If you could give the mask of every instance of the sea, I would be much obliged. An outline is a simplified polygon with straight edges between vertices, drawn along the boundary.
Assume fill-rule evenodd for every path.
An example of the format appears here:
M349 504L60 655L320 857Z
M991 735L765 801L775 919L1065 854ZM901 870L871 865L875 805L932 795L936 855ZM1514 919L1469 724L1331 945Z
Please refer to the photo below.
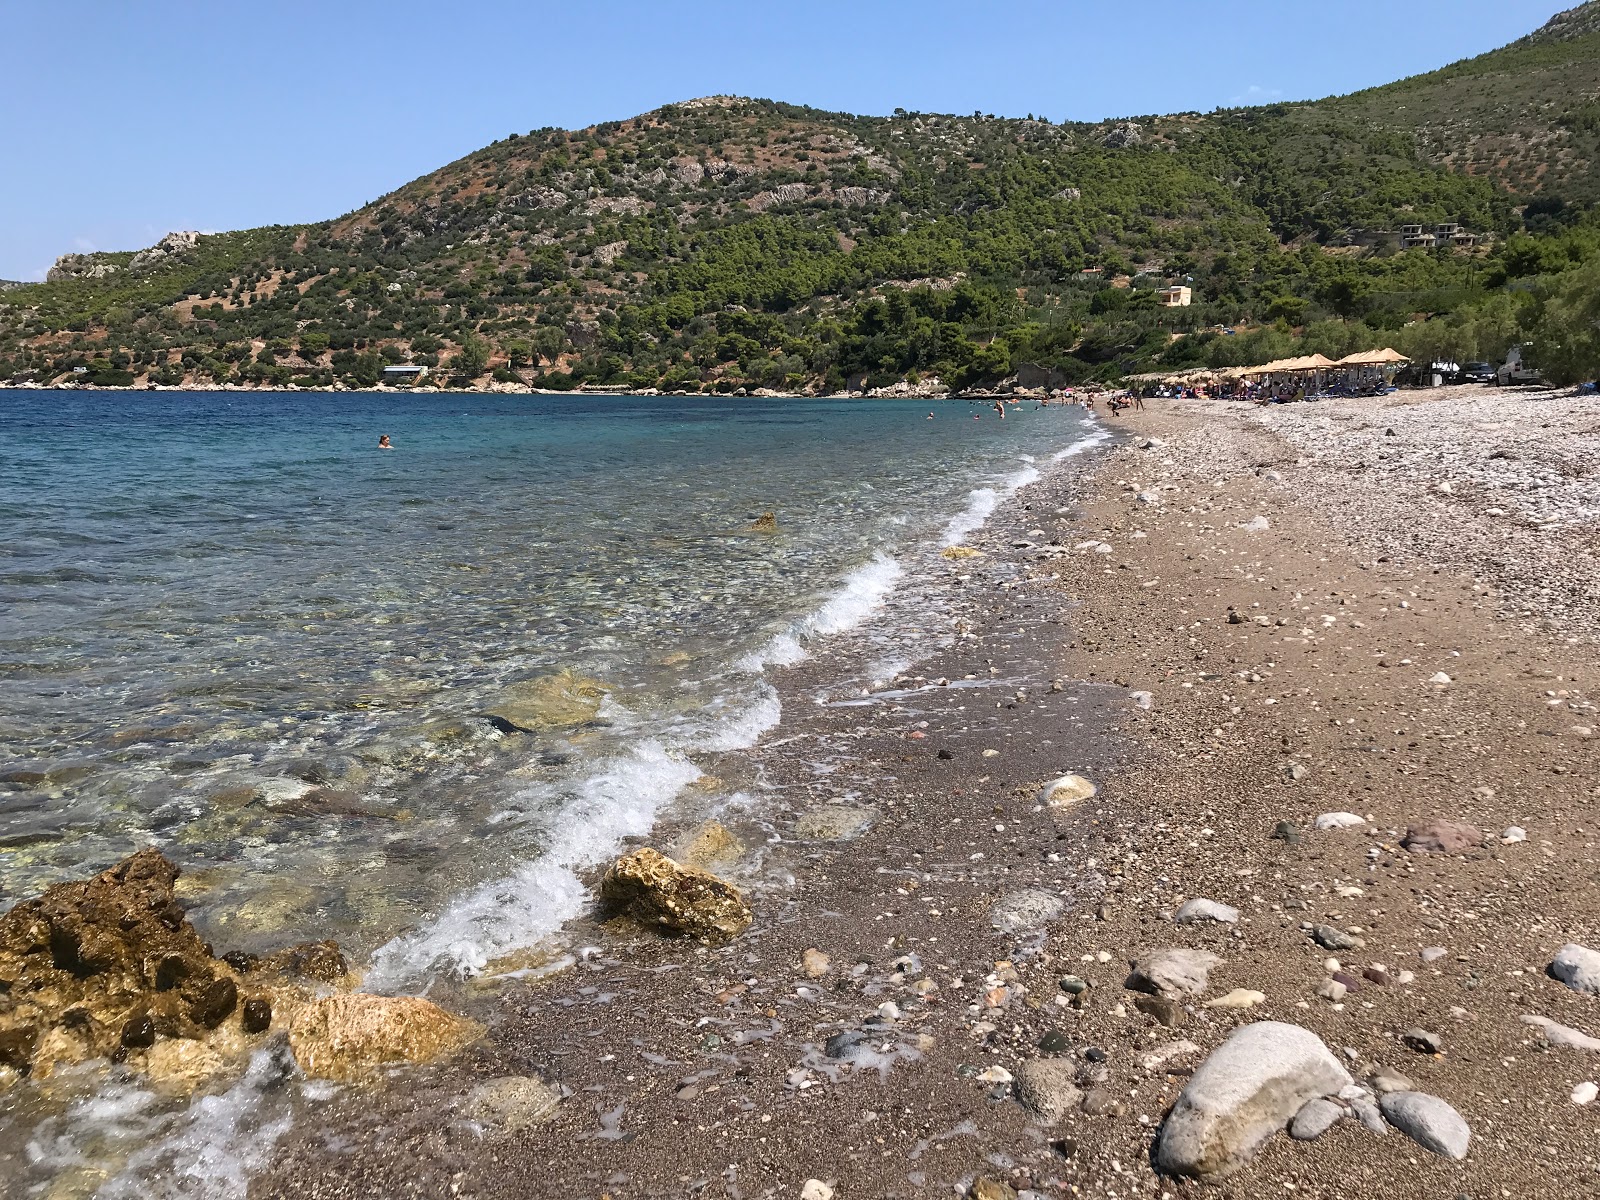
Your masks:
M873 688L912 668L949 636L934 586L943 550L975 534L1005 498L1108 437L1083 408L1022 402L1000 417L988 402L854 399L0 390L0 908L154 844L183 867L182 903L219 954L332 937L362 969L369 990L419 994L443 977L468 978L550 938L591 902L583 878L693 791L706 757L755 745L783 716L771 672L802 660L824 640L858 638L860 686ZM60 1112L32 1134L0 1122L16 1170L0 1174L34 1191L75 1154L86 1127L115 1121L139 1086L84 1079L78 1116ZM580 725L526 733L490 717L513 685L565 671L605 687L598 711ZM128 1154L156 1154L163 1123L181 1118L152 1100L130 1126ZM275 1080L285 1068L264 1055L251 1071ZM245 1105L237 1089L209 1102Z

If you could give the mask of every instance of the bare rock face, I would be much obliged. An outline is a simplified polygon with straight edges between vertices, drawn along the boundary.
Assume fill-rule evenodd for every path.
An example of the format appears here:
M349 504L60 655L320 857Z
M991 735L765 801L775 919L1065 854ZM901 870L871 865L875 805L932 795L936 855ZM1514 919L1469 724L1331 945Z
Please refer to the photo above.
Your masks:
M606 685L564 669L556 674L511 684L502 693L494 705L484 711L484 715L516 730L532 732L575 727L594 720L609 689Z
M134 255L129 264L129 269L136 271L155 266L194 249L198 244L201 235L196 231L174 231L166 235L155 245Z
M750 926L754 916L738 889L711 873L679 863L652 848L644 848L619 858L605 874L600 889L603 904L666 932L710 940L720 940L736 936Z
M289 1029L289 1044L297 1063L309 1077L352 1082L371 1077L383 1066L400 1063L421 1064L453 1053L477 1038L482 1030L474 1023L458 1017L419 997L388 997L346 992L305 1005Z
M1220 1179L1243 1166L1267 1138L1288 1126L1309 1102L1341 1091L1353 1083L1350 1076L1318 1037L1298 1026L1275 1022L1261 1022L1240 1028L1195 1071L1161 1129L1155 1153L1157 1169L1169 1174Z
M54 885L36 899L19 903L0 919L0 1066L22 1074L48 1074L59 1065L112 1056L142 1070L190 1079L204 1064L239 1056L273 1027L274 1011L285 1012L311 995L307 984L338 981L348 971L338 947L330 942L291 948L264 959L241 954L215 958L174 897L179 868L154 849L147 848L93 878Z

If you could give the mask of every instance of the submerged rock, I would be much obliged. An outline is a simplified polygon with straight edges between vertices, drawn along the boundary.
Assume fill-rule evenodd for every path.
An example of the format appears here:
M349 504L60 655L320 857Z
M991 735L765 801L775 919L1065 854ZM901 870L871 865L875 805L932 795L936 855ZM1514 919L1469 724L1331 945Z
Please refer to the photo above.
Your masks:
M476 1087L468 1097L465 1106L466 1116L495 1128L496 1132L515 1133L525 1131L549 1120L555 1113L562 1099L561 1092L535 1077L508 1076L491 1080Z
M382 1066L400 1063L422 1064L456 1051L477 1038L482 1030L474 1023L455 1016L421 997L389 997L349 992L320 1000L306 1006L296 1017L289 1031L289 1044L298 1065L309 1077L352 1082L373 1076Z
M598 681L564 670L558 673L508 685L492 705L483 710L483 715L500 724L525 733L576 727L594 720L605 697L611 689Z
M744 849L738 838L719 822L708 820L681 840L675 848L676 856L679 861L704 869L737 860Z
M1156 1167L1167 1174L1216 1178L1226 1176L1245 1164L1265 1140L1288 1125L1310 1101L1339 1092L1353 1081L1319 1038L1301 1027L1275 1022L1259 1022L1238 1030L1195 1071L1162 1127L1155 1152Z
M1068 1112L1075 1110L1081 1102L1082 1094L1076 1085L1076 1063L1062 1059L1042 1059L1027 1062L1017 1070L1013 1082L1019 1104L1043 1122L1053 1124Z
M747 929L753 920L752 912L737 888L707 871L680 864L652 848L644 848L619 858L605 874L600 889L602 901L608 906L665 931L699 938L718 939L733 937Z
M869 810L842 805L827 805L804 813L795 822L794 831L796 836L810 840L840 841L850 839L867 827L874 814Z
M1069 774L1046 784L1040 793L1039 799L1040 803L1052 808L1061 810L1068 809L1086 800L1094 798L1098 791L1096 785L1084 776L1076 774Z

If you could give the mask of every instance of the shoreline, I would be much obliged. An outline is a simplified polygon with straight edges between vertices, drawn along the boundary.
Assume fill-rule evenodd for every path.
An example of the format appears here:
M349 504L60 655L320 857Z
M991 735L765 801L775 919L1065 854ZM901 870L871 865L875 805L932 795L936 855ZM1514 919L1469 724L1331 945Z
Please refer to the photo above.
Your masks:
M1256 1018L1312 1028L1357 1071L1386 1065L1456 1106L1477 1135L1465 1165L1432 1155L1393 1131L1381 1140L1349 1120L1310 1146L1275 1137L1217 1196L1409 1197L1494 1185L1546 1198L1581 1192L1587 1115L1566 1096L1587 1070L1581 1054L1547 1055L1521 1016L1535 1013L1594 1032L1583 998L1542 975L1551 952L1600 932L1600 893L1585 866L1594 844L1583 824L1594 721L1586 691L1594 651L1522 629L1481 583L1355 544L1330 528L1316 490L1341 474L1301 457L1250 412L1222 427L1200 406L1166 404L1117 427L1168 442L1142 451L1134 441L1099 455L1078 501L1053 477L1020 492L974 540L990 557L959 563L987 621L926 669L1005 682L968 705L949 687L858 708L801 707L750 757L774 830L743 871L758 925L728 946L713 949L593 929L597 947L572 971L502 990L495 1038L454 1062L413 1073L286 1136L251 1196L528 1195L794 1195L812 1177L848 1196L913 1196L962 1190L984 1175L1036 1194L1174 1194L1148 1165L1152 1134L1192 1068L1234 1028ZM1221 957L1206 998L1250 988L1266 998L1248 1011L1189 1004L1162 1027L1121 988L1129 957L1159 946L1208 947ZM517 1132L450 1121L482 1081L520 1072L559 1083L568 1095L549 1122ZM1034 1123L1012 1097L1007 1077L1041 1055L1072 1064L1084 1101L1051 1128ZM1470 819L1492 835L1516 822L1529 839L1457 855L1412 855L1396 846L1408 823ZM1362 931L1368 947L1345 956L1353 973L1385 967L1337 1006L1317 993L1328 972L1302 921ZM794 816L841 797L872 815L851 841L798 837ZM1061 815L1036 804L1038 785L1066 767L1090 775L1101 794ZM1200 895L1244 910L1237 926L1174 926L1178 901ZM1060 522L1065 552L1012 547L1045 514ZM1374 819L1366 830L1312 831L1317 812L1358 808ZM1397 1039L1414 1024L1438 1033L1443 1053L1421 1056ZM821 661L783 677L785 697L807 695ZM816 948L831 960L817 979L801 968L801 951ZM1056 914L1016 900L1041 890L1062 901ZM1058 984L1071 976L1089 983L1080 1008ZM1297 826L1293 843L1269 836L1280 819ZM1427 965L1418 950L1438 942L1448 955ZM1227 621L1259 603L1267 620ZM1112 551L1071 550L1098 535ZM1427 682L1447 659L1453 683Z

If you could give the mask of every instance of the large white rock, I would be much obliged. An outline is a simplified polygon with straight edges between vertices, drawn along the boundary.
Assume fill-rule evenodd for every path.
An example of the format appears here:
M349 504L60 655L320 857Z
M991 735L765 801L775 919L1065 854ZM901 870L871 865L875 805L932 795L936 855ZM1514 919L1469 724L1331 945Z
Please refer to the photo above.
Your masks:
M1297 1026L1276 1022L1260 1022L1240 1028L1199 1067L1184 1088L1160 1132L1155 1156L1157 1168L1172 1175L1221 1178L1243 1166L1265 1140L1286 1127L1309 1101L1339 1092L1353 1083L1350 1076L1316 1035Z
M1440 1098L1422 1092L1395 1092L1380 1097L1379 1102L1384 1118L1425 1148L1446 1157L1459 1160L1466 1158L1471 1138L1470 1127L1452 1106Z
M1587 1051L1600 1051L1600 1040L1589 1036L1580 1031L1538 1015L1527 1015L1521 1018L1524 1023L1541 1029L1546 1043L1553 1048L1573 1049Z
M1548 967L1548 974L1577 992L1600 996L1600 953L1581 945L1568 943L1562 947Z
M1367 825L1366 819L1354 813L1344 812L1330 812L1319 815L1315 822L1315 828L1320 831L1334 830Z

